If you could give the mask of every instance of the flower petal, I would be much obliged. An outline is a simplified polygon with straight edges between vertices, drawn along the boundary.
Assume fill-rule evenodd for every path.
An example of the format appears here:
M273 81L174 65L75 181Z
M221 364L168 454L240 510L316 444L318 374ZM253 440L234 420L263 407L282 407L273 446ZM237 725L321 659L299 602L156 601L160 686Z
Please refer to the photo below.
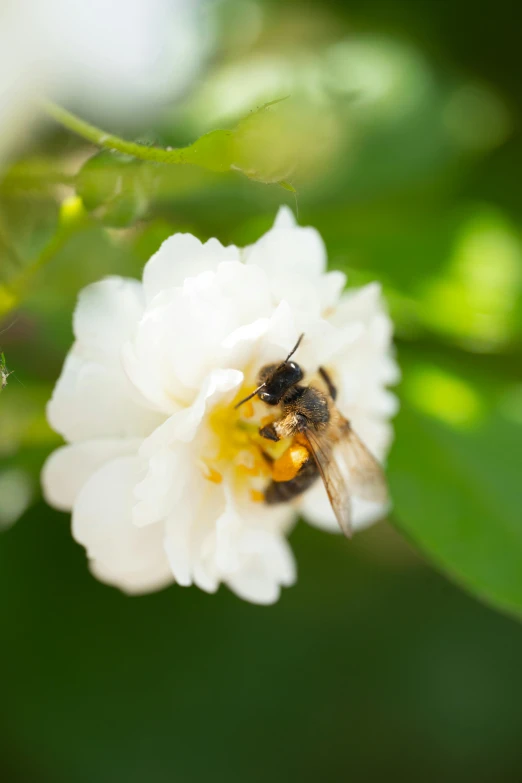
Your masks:
M184 408L175 413L151 434L144 442L140 452L142 457L150 457L159 449L167 447L176 442L186 443L192 440L200 423L209 406L225 399L233 397L233 391L239 387L243 380L243 374L239 370L227 369L216 369L205 380L195 402L189 407Z
M137 571L123 573L116 573L102 562L92 559L89 563L91 571L96 578L105 583L113 586L130 595L145 594L163 589L173 583L173 576L169 565L167 561L160 564L155 563Z
M163 546L163 529L161 525L151 525L145 528L137 528L132 522L133 488L141 477L142 465L138 457L121 457L106 464L92 475L80 492L74 505L72 521L73 534L76 540L85 546L89 558L95 562L96 573L104 573L104 579L126 590L133 584L139 585L148 573L166 581L170 570Z
M176 286L182 286L186 278L193 277L205 271L215 271L219 263L226 261L239 261L239 250L234 246L225 247L216 239L211 239L204 243L190 234L177 233L163 242L159 250L153 255L144 268L143 283L146 299L149 304L157 294Z
M301 511L307 522L316 527L332 532L341 532L330 503L325 489L322 482L318 482L304 494L300 506ZM352 497L352 523L355 531L363 529L375 522L384 518L389 510L389 506L381 504L369 502L356 497Z
M109 277L101 281L87 286L80 292L73 320L73 329L76 340L83 348L83 355L88 355L98 361L103 357L114 360L118 358L121 347L132 335L143 312L144 302L142 285L138 281L119 277Z
M224 492L225 506L223 512L214 523L213 530L206 542L208 548L204 556L208 567L240 597L255 603L266 604L275 602L279 596L281 586L288 586L294 583L296 576L295 563L291 549L284 535L294 514L292 509L284 506L276 509L253 503L248 507L238 504L230 486L225 486Z
M146 434L162 420L148 407L144 399L130 383L123 370L120 359L122 345L132 336L143 311L142 286L136 281L113 277L86 287L80 294L74 317L75 344L67 357L59 379L47 408L48 419L52 427L66 439L73 442L100 437L131 437Z
M246 533L242 538L239 551L243 559L242 568L235 574L226 578L226 583L240 598L259 604L271 604L276 602L279 598L282 586L289 586L295 583L296 577L296 569L294 556L289 544L284 536L263 531Z
M293 228L297 225L295 217L293 212L289 206L285 205L281 205L277 213L276 217L274 221L273 228L282 229L289 229Z
M256 267L246 267L238 262L224 262L217 265L216 271L207 271L185 280L183 286L165 291L156 297L140 323L134 341L124 348L124 363L128 376L154 406L168 415L193 401L208 373L217 367L236 367L242 353L226 340L241 327L271 315L273 308L266 274Z
M54 451L47 460L42 471L42 486L45 499L51 505L61 510L71 510L79 492L88 479L104 464L118 457L127 455L136 454L141 443L140 439L99 439L77 444L64 446Z
M246 258L246 264L255 264L264 270L270 280L285 279L297 277L306 280L317 278L324 273L326 266L326 251L324 243L320 235L314 228L291 225L287 211L279 214L273 227L253 245L247 249Z
M60 376L47 407L47 418L52 428L70 442L109 437L139 437L147 434L165 418L136 401L130 384L118 363L103 364L85 357L77 344L71 351L66 359Z
M235 391L243 382L243 374L237 370L215 370L206 380L196 400L192 406L182 409L173 415L144 441L140 449L140 455L146 465L146 472L134 491L137 502L133 510L133 520L136 525L141 526L152 524L171 515L173 508L177 510L192 476L201 477L201 469L198 463L198 457L191 442L194 438L208 408L220 401L233 397Z

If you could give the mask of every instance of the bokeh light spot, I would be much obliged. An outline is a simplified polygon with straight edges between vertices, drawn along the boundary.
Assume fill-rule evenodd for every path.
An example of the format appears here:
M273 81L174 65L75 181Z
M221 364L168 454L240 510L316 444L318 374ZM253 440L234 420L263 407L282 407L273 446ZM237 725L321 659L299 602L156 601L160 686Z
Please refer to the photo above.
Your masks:
M404 390L409 400L413 405L424 413L454 427L467 427L475 425L481 418L484 412L484 404L478 393L471 385L455 375L449 373L433 365L424 365L416 368L404 378Z
M499 96L489 89L479 84L463 84L455 90L450 97L445 108L443 119L450 136L461 146L473 150L486 150L494 148L503 143L509 136L513 126L509 111Z
M16 468L5 470L0 473L0 529L4 529L15 523L19 518L27 509L31 503L33 492L31 477L27 472Z
M445 277L429 281L423 285L423 319L432 327L457 339L468 348L480 351L492 350L508 342L516 327L515 305L519 296L522 277L522 247L519 237L507 218L500 211L485 207L479 209L462 224Z

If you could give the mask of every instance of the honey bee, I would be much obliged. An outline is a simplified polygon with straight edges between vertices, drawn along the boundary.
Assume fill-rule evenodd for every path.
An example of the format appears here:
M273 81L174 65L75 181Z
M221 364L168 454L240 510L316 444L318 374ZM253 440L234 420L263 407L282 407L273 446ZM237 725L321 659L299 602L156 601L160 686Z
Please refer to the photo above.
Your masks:
M303 369L292 359L305 335L301 335L293 349L282 363L263 366L259 374L259 386L235 406L237 408L255 396L271 407L280 406L281 418L260 428L259 434L272 442L291 437L299 452L294 475L278 480L277 471L273 470L273 478L264 493L265 503L272 504L288 501L298 496L312 485L320 475L324 484L332 507L342 532L349 538L352 533L352 518L351 495L375 502L386 503L388 496L386 481L380 465L354 431L349 421L340 413L335 404L337 391L326 370L320 366L318 372L325 386L325 392L313 385L300 385L304 377Z

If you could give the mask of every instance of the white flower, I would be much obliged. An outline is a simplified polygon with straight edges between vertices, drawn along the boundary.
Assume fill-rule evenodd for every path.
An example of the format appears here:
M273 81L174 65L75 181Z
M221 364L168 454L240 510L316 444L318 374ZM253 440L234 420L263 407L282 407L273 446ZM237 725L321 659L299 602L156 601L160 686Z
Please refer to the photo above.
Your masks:
M252 410L234 409L233 402L253 389L258 371L265 363L283 359L302 332L306 334L295 360L312 376L322 364L330 370L339 388L338 405L371 450L382 460L391 439L390 417L396 410L396 400L384 387L398 377L390 351L392 325L384 310L377 284L344 293L345 277L340 271L326 272L326 251L317 230L296 226L290 210L282 208L273 228L250 248L223 247L215 238L203 244L189 234L176 234L167 240L145 266L142 282L112 277L83 289L74 317L75 340L48 407L49 422L69 443L51 455L42 473L46 500L62 510L72 510L73 535L85 547L95 576L132 594L154 590L174 581L214 592L222 581L241 597L261 604L276 601L282 587L295 582L294 558L286 538L299 508L310 522L335 531L336 524L322 484L318 483L294 505L266 506L262 501L266 467L259 457L257 426L268 409L257 399ZM383 508L355 499L355 528L382 516Z

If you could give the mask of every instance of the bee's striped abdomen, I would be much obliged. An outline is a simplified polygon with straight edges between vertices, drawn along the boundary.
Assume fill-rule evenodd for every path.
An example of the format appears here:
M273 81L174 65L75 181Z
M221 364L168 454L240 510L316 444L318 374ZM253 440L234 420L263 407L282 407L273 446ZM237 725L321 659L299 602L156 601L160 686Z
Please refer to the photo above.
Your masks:
M301 468L298 474L292 480L280 482L271 481L265 492L265 502L268 504L275 504L289 501L301 494L312 485L319 475L317 466L311 454L309 458Z

